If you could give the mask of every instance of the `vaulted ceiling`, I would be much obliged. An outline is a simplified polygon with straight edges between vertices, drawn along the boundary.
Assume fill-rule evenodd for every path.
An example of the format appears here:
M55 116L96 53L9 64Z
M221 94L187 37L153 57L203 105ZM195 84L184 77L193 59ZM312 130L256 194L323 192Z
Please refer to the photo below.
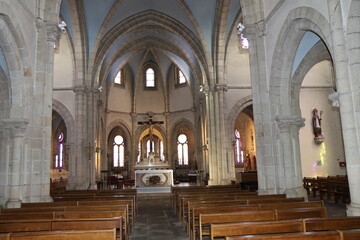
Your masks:
M165 74L173 63L179 66L191 83L203 81L204 76L211 74L216 56L212 55L220 38L225 42L229 41L231 32L235 30L240 17L240 7L239 0L228 0L224 1L210 0L96 0L62 0L60 17L66 21L69 39L74 47L81 45L84 53L84 64L90 67L95 77L94 81L107 81L123 66L127 64L135 74L145 61L155 61L161 68Z

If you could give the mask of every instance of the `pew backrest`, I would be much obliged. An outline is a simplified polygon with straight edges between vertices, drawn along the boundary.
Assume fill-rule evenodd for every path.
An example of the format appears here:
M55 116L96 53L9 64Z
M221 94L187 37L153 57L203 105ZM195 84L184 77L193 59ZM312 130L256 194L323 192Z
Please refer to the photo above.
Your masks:
M90 230L68 231L60 231L38 232L15 233L11 233L10 239L13 240L111 240L109 239L116 240L116 232L115 228L110 230Z

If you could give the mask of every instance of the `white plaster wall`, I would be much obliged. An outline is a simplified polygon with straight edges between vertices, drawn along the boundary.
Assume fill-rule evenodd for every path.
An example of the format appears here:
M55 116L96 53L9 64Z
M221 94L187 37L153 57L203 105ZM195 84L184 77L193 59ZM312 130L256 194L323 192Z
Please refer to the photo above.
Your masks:
M69 88L73 87L74 69L71 51L70 48L69 43L65 34L62 34L60 40L58 52L56 51L54 55L54 78L53 87L56 88L64 88L69 87Z
M285 1L283 5L279 9L266 23L265 38L266 62L267 69L271 69L272 61L274 50L280 31L283 26L284 22L287 17L289 12L294 9L300 7L308 7L313 8L317 11L321 13L329 21L327 2L327 0L318 0L314 1L302 0L297 0L295 1ZM267 79L269 79L270 71L267 71Z
M70 112L73 117L74 120L75 118L75 93L72 91L54 91L53 94L53 99L55 99L63 104Z
M157 113L164 112L165 110L165 102L164 93L161 88L162 87L158 86L157 90L145 90L144 90L143 86L139 87L138 92L136 96L136 112L140 113L153 112Z
M238 101L250 95L251 95L251 91L250 87L252 86L249 86L249 89L228 89L225 96L226 106L227 107L225 116L227 116L229 111L236 105Z
M63 34L60 39L59 47L54 56L54 67L53 88L55 89L53 92L53 98L57 100L63 104L71 113L75 120L75 94L73 90L72 91L74 79L74 69L71 51L68 40L66 35ZM68 90L64 90L58 91L57 88L68 88Z
M171 90L170 91L170 112L183 110L185 109L189 109L193 107L193 98L189 85L186 85L188 86L175 88L173 86Z
M130 83L126 84L125 83L125 87L120 87L113 84L111 84L111 85L108 96L108 101L107 105L109 110L117 111L126 112L130 113L131 111L132 102L131 95L129 87Z
M169 87L169 100L170 112L178 111L192 108L194 103L193 102L193 96L189 85L187 83L186 86L176 87L175 84L175 79L174 68L172 68L169 75L170 75L168 79L169 84L168 89ZM187 80L188 82L188 77Z
M302 88L300 94L300 106L303 118L305 118L305 127L301 128L299 132L301 156L302 173L304 177L310 177L334 175L342 175L346 174L346 169L339 166L339 162L345 161L340 118L339 109L331 107L331 103L328 99L328 95L334 92L332 88L311 88L310 86L322 85L326 84L331 86L329 79L332 78L330 70L329 62L325 61L314 66L309 72L304 79L302 87L307 86L307 88ZM316 108L323 111L322 120L322 133L325 138L325 142L319 145L314 142L314 137L312 125L312 110Z

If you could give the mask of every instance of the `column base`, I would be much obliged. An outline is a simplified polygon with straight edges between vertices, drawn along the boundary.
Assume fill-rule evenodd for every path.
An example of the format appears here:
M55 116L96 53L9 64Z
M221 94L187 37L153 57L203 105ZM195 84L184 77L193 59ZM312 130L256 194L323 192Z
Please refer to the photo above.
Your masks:
M347 205L347 211L346 209L347 216L360 216L360 206L359 204L355 204L351 203L352 204Z
M53 200L51 196L49 195L47 196L45 196L41 197L41 202L53 202Z
M19 199L10 199L6 202L5 207L8 208L20 208L21 206L22 201Z
M304 197L305 200L308 201L308 196L306 191L303 187L299 187L299 188L290 189L286 189L284 193L285 193L288 198Z

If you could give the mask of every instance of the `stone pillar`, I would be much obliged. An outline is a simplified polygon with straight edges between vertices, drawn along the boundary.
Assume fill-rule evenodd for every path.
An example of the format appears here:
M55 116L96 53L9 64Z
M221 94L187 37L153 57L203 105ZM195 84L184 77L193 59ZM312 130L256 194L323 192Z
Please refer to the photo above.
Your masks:
M231 184L231 179L235 179L235 171L234 164L231 157L228 156L227 145L228 147L228 142L226 134L225 121L225 106L226 108L225 99L225 94L228 89L226 84L215 84L215 91L218 109L218 113L216 117L217 121L217 131L216 129L217 134L216 145L218 154L217 160L219 163L219 168L218 168L220 180L219 181L220 184Z
M347 208L347 216L360 216L360 192L359 188L360 184L360 159L359 136L359 132L357 124L360 120L356 111L356 107L353 103L359 103L356 101L359 89L356 82L349 73L349 67L348 56L347 56L344 26L342 17L341 2L340 0L328 0L329 13L331 26L331 35L333 42L333 56L336 75L336 83L339 100L344 146L345 154L346 158L347 172L349 183L351 199L351 203Z
M9 137L13 141L11 142L12 148L12 153L11 151L9 166L10 164L9 173L9 199L6 203L6 208L20 208L22 203L20 191L20 188L22 184L21 181L23 173L21 171L21 167L24 163L24 151L23 151L25 131L29 122L25 119L7 119L2 121L5 123L5 128Z
M275 117L275 120L279 129L279 143L278 141L280 152L280 162L276 163L275 170L276 168L276 177L279 184L277 185L281 188L276 192L282 192L286 193L287 197L302 197L307 198L307 192L303 187L302 180L301 163L299 141L299 129L305 125L304 123L305 119L295 116L283 116L285 115Z
M166 142L162 143L164 144L164 155L165 159L168 163L169 166L174 166L173 163L173 158L172 160L170 156L171 150L171 145L172 147L171 140L172 142L171 133L169 128L170 116L170 112L166 112L164 113L165 121L165 135L166 133L165 140Z
M273 135L271 122L270 101L268 79L266 72L265 53L265 26L261 18L257 24L252 23L252 15L248 15L249 23L245 22L245 30L244 34L248 38L249 44L250 74L251 74L252 96L254 119L256 142L256 150L259 194L272 194L277 187L276 185L274 173L275 172L273 149ZM252 10L252 0L247 2L248 8ZM246 16L244 20L248 20Z
M140 153L138 147L139 142L138 142L136 134L137 118L137 113L133 112L131 113L132 125L132 132L131 136L132 142L132 151L131 151L133 158L130 158L130 162L131 161L129 165L130 171L130 177L131 179L135 179L135 167L138 156Z

